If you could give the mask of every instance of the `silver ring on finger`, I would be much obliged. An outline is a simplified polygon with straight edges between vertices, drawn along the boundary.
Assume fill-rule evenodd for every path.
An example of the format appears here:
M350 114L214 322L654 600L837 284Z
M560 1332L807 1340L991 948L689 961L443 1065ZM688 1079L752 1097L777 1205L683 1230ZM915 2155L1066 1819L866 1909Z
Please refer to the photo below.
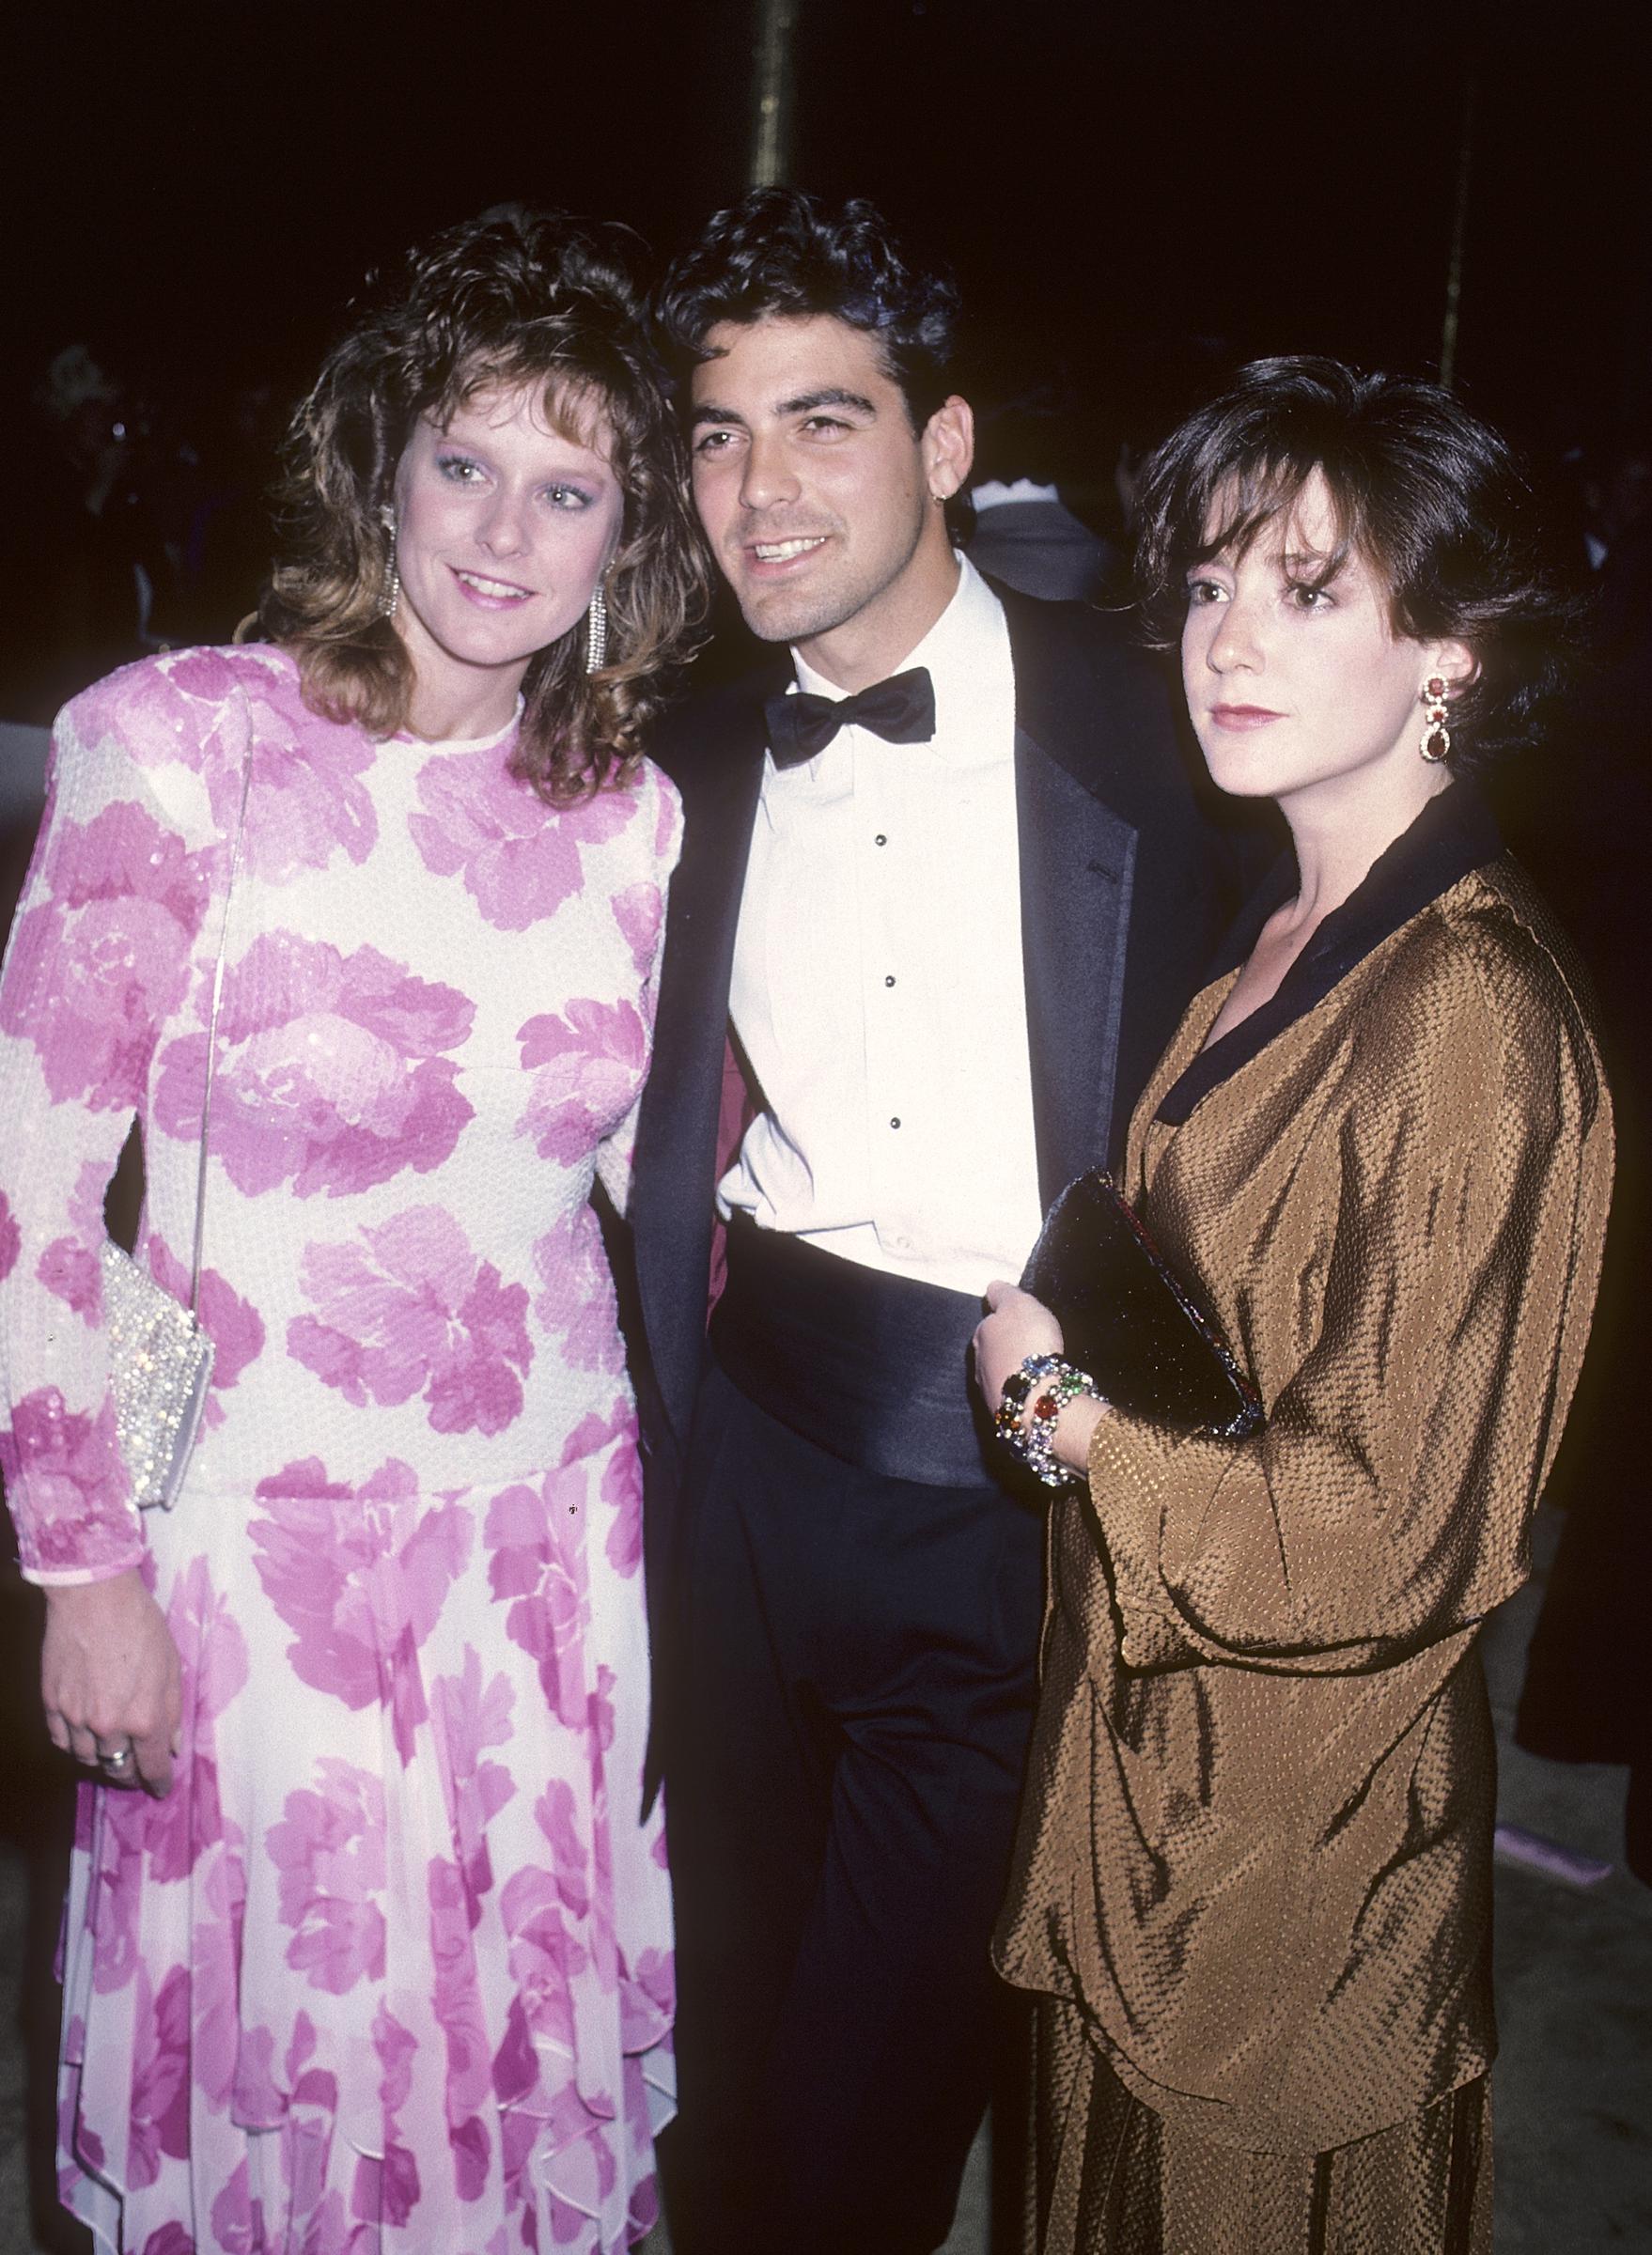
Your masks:
M100 1753L100 1765L105 1769L117 1776L123 1773L130 1766L132 1760L132 1750L130 1746L108 1752Z

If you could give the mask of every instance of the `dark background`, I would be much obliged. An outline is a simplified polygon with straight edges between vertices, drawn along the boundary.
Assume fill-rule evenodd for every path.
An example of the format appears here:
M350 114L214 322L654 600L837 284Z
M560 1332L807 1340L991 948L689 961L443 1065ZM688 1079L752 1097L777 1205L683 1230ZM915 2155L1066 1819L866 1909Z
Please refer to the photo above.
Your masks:
M867 193L956 263L975 310L1098 365L1134 420L1168 421L1207 358L1309 348L1414 370L1437 362L1466 93L1478 89L1463 270L1458 379L1473 405L1547 449L1596 442L1645 405L1652 344L1647 54L1627 7L1583 5L1179 5L1148 11L1045 0L801 0L793 176L827 195ZM0 255L10 405L54 350L73 338L174 410L239 379L301 388L364 270L437 226L510 196L624 217L667 252L745 184L755 0L551 5L526 10L171 5L24 0L9 28Z
M1437 367L1467 119L1473 112L1456 381L1471 404L1527 445L1566 528L1591 463L1652 422L1652 121L1644 6L1473 0L1267 0L1118 8L1095 0L800 0L791 178L831 198L866 194L958 270L979 324L1020 346L1022 374L1059 362L1096 400L1094 481L1104 499L1111 444L1160 436L1226 365L1258 352L1318 350L1410 373ZM756 0L550 0L532 10L250 5L250 0L14 0L0 45L0 654L24 662L49 635L52 562L88 523L29 397L51 355L78 341L141 407L178 503L173 535L203 499L238 498L230 555L180 636L223 638L256 596L269 447L366 271L440 226L512 198L627 219L667 255L747 182ZM1605 988L1625 1154L1607 1297L1558 1491L1637 1500L1644 1491L1644 1423L1611 1413L1644 1390L1643 1286L1651 1236L1644 848L1652 801L1644 740L1652 671L1644 638L1561 745L1525 830ZM0 1571L0 1843L22 1847L33 1872L23 2015L38 2063L52 2057L56 2006L49 1973L68 1811L37 1721L32 1601ZM1652 1567L1629 1547L1629 1513L1578 1514L1552 1586L1550 1680L1596 1682L1600 1714L1645 1718L1638 1600ZM1652 1757L1560 1703L1534 1746L1652 1768ZM48 720L56 699L136 649L71 651L70 677L31 679L0 720ZM51 2210L50 2071L39 2065L30 2097L38 2229ZM0 923L21 874L35 810L0 833ZM230 404L257 385L263 405L237 429ZM116 555L111 583L130 597L131 567ZM1637 1617L1606 1621L1602 1590ZM1622 1688L1597 1657L1622 1654Z

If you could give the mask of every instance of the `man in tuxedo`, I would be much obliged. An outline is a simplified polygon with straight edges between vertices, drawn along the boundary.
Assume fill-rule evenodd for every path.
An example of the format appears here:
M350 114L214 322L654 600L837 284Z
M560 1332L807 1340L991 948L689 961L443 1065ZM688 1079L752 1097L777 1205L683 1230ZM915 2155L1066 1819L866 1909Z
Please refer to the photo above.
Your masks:
M988 1281L1020 1274L1048 1200L1112 1150L1215 938L1217 857L1177 753L1164 684L1111 621L995 589L956 552L946 517L971 469L971 411L945 381L956 301L948 283L910 264L875 211L767 189L720 215L667 278L661 319L685 357L694 498L717 561L772 663L683 708L657 749L687 808L631 1204L642 1320L657 1698L678 1918L680 2115L668 2183L678 2255L752 2248L914 2255L944 2238L989 2082L997 2001L987 1945L1005 1874L1032 1703L1042 1597L1038 1491L1016 1490L969 1392L965 1354Z

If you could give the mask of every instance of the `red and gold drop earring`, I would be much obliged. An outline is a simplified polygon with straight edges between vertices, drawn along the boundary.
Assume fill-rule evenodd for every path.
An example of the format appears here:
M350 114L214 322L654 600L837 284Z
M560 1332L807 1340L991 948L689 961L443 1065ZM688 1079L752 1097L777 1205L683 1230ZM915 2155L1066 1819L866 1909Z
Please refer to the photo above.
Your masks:
M1419 747L1421 758L1431 765L1444 761L1451 749L1451 736L1447 724L1447 683L1442 676L1435 675L1428 677L1421 692L1426 708L1424 730Z

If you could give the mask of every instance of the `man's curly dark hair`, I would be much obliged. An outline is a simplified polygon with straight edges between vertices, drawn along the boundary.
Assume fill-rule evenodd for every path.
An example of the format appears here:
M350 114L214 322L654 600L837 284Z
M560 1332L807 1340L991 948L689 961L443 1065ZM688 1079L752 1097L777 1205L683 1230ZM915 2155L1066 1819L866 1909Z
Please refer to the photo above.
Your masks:
M902 391L914 431L921 431L947 397L958 311L958 293L949 273L914 265L882 215L865 199L852 199L836 210L793 187L758 188L711 219L696 244L673 262L656 301L656 318L671 356L691 366L704 358L706 334L720 322L748 325L767 318L831 316L877 338L884 370Z

